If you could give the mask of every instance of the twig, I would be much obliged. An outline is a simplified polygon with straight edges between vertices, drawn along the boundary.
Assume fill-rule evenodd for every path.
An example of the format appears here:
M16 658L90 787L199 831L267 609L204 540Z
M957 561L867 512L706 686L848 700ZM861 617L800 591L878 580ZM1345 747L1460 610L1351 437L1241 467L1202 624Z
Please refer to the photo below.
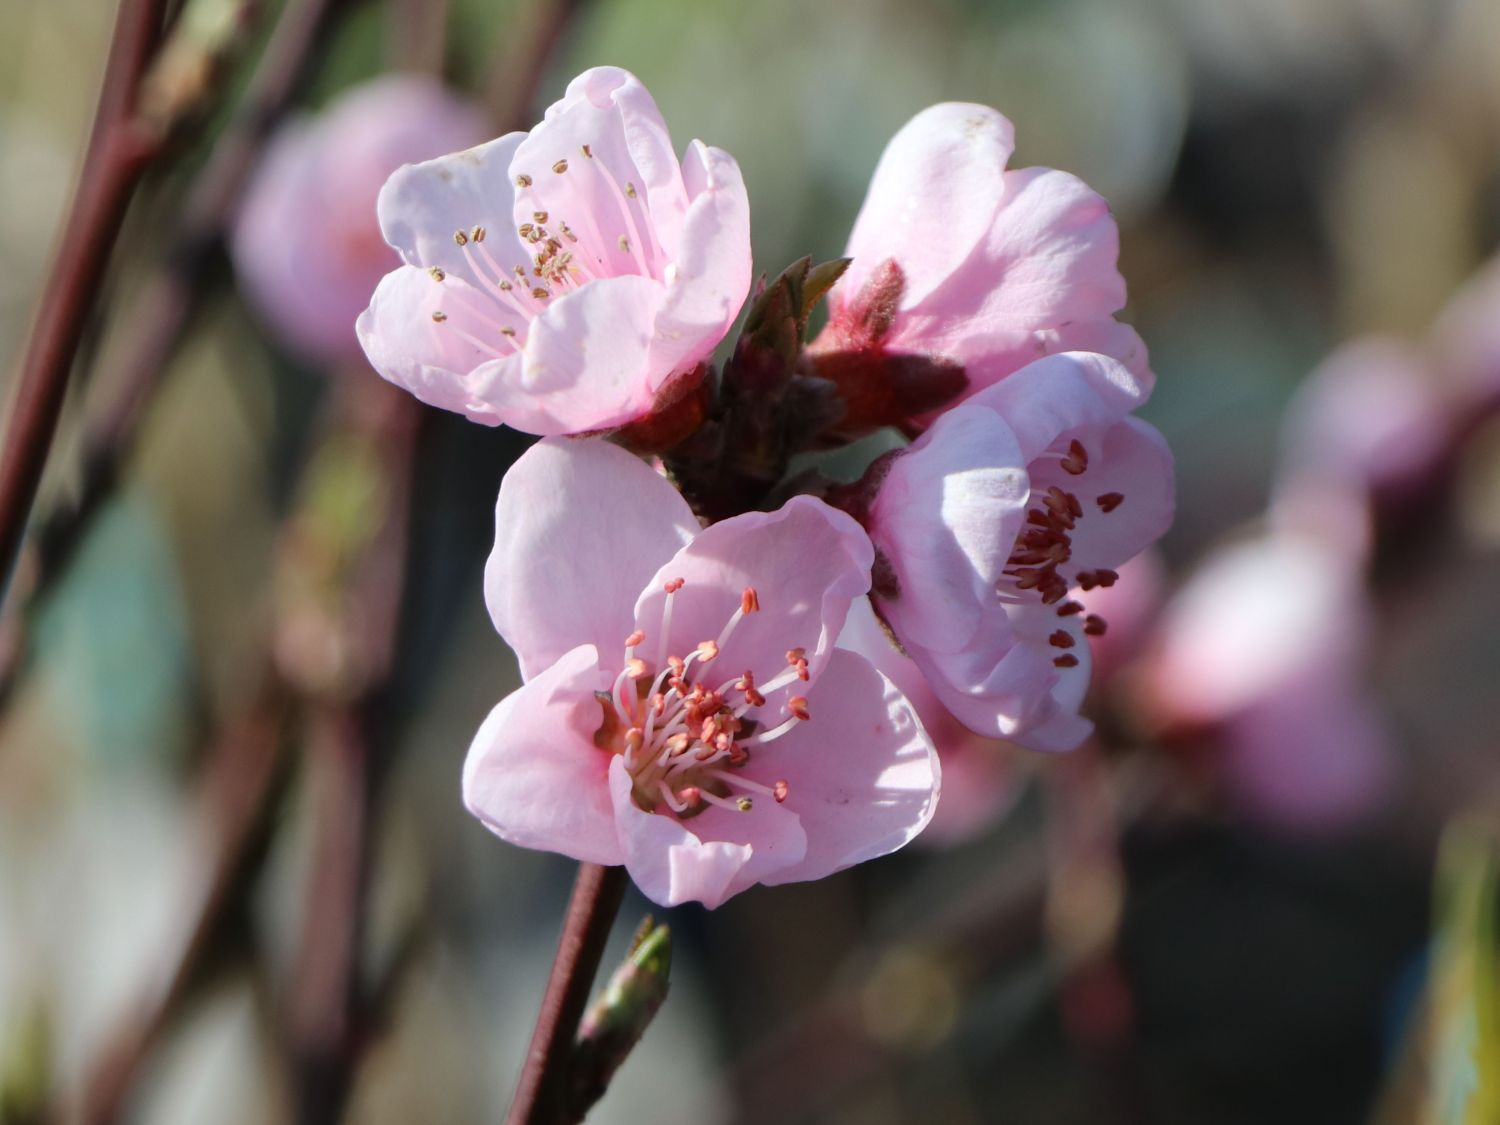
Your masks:
M560 1125L567 1120L567 1078L575 1039L611 929L623 898L627 878L622 867L582 863L575 881L557 951L517 1089L506 1118L507 1125Z
M528 25L525 35L504 35L483 91L484 103L492 108L494 119L502 131L526 129L533 123L530 112L548 65L553 59L563 34L587 4L588 0L535 0L527 17Z
M160 148L162 136L142 126L133 115L137 86L160 36L165 0L121 0L91 136L75 197L62 229L62 239L18 377L0 456L0 597L7 586L56 429L77 349L121 224L140 174Z
M239 202L241 190L265 140L289 102L338 0L288 0L232 122L227 126L189 190L175 234L160 265L143 281L142 289L121 320L132 328L107 357L96 381L101 405L88 411L82 426L79 481L70 498L60 498L35 529L30 571L36 575L36 587L27 594L27 609L36 604L66 567L91 520L113 489L121 466L131 454L146 407L202 295L201 278ZM0 700L9 692L29 652L24 621L15 619L19 634L0 657Z

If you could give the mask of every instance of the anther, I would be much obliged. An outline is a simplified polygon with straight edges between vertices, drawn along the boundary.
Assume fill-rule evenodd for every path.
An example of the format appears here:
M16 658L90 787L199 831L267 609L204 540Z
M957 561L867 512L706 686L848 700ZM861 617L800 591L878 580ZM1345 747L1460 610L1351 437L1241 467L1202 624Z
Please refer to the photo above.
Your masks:
M1058 617L1065 617L1075 615L1083 611L1085 608L1081 603L1074 601L1069 601L1058 607L1057 612Z
M745 614L759 611L760 607L757 591L752 587L747 586L742 593L741 612Z
M637 197L637 190L633 182L627 182L625 186L625 193L628 197L633 199Z
M465 246L469 240L468 234L462 230L457 230L454 235L454 241L459 246Z
M1068 455L1062 459L1061 464L1062 468L1071 475L1079 475L1085 472L1088 466L1088 457L1086 449L1076 438L1070 442Z
M789 712L797 718L805 721L810 718L810 713L807 698L799 696L794 696L788 701L787 705Z
M788 793L788 783L783 779L779 779L774 782L772 787L774 800L779 804L784 802Z
M470 236L473 241L477 243L482 243L486 237L487 231L485 227L476 224L470 231Z
M531 290L532 297L539 300L545 299L551 295L548 289L537 287L533 287Z
M568 163L566 159L560 159L552 165L552 171L557 174L562 174L566 172L568 168Z
M645 661L639 658L631 658L625 661L625 670L630 679L639 680L648 677L650 672Z
M645 633L641 630L636 630L627 636L625 643L626 648L631 648L639 645L645 640Z
M549 216L548 212L540 210L533 212L533 218L537 224L545 224L548 220Z
M429 268L428 273L435 282L442 282L445 278L445 272L440 268L435 266Z
M1073 647L1075 643L1074 637L1066 631L1060 629L1053 632L1049 637L1049 644L1054 647L1065 649Z
M1085 618L1084 631L1089 636L1103 636L1107 629L1107 622L1101 617L1095 614L1090 614Z
M739 811L744 812L748 812L752 810L753 806L753 802L751 798L747 796L742 796L734 802Z
M447 320L447 314L440 310L436 310L431 313L431 318L434 322L441 323Z
M514 338L517 335L516 330L508 326L502 326L500 331L503 336Z
M1097 497L1096 502L1099 508L1106 513L1112 512L1122 503L1125 498L1123 493L1117 492L1110 492Z
M523 173L515 176L515 183L517 187L524 188L531 186L533 182L532 177Z
M1066 653L1053 659L1054 666L1061 668L1069 668L1077 666L1079 662L1077 657L1070 653Z
M664 591L668 594L674 594L684 586L685 580L679 577L667 581L664 585Z
M705 640L698 645L696 651L699 658L702 662L707 662L713 660L719 654L719 647L716 641L712 640Z
M587 158L592 158L593 155L589 144L582 144L580 150L583 156Z

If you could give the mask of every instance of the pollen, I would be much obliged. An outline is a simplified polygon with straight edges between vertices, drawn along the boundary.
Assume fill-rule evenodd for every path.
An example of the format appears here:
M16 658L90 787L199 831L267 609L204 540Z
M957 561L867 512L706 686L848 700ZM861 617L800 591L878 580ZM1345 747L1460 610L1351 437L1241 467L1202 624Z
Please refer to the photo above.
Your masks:
M1049 637L1049 644L1054 647L1065 649L1073 647L1076 642L1072 634L1060 629L1053 632Z
M469 236L464 230L457 230L454 235L454 240L457 245L462 247L468 244Z
M754 587L747 586L742 593L741 612L745 614L759 611L760 607L759 602L758 595Z
M437 323L441 323L447 320L447 316L446 313L440 310L436 310L431 313L431 319Z
M1088 636L1104 636L1107 630L1107 622L1097 614L1090 614L1085 617L1084 631Z
M587 158L592 158L593 156L590 145L585 143L581 145L580 150L583 156Z
M515 185L520 188L526 188L531 186L533 182L532 177L524 173L515 176Z
M446 273L440 268L435 266L429 268L428 272L433 281L441 283L445 279Z
M805 721L811 718L807 698L800 696L793 696L787 702L788 711L798 719Z
M1069 652L1054 658L1053 663L1055 667L1062 668L1067 668L1076 667L1079 662L1077 657Z
M1067 455L1061 459L1061 467L1071 475L1080 475L1087 471L1088 465L1088 455L1086 449L1076 438L1070 442Z
M565 158L557 160L552 166L552 171L557 174L564 174L568 169L568 163Z
M1097 497L1096 502L1101 511L1108 513L1118 508L1125 498L1123 493L1117 492L1110 492Z

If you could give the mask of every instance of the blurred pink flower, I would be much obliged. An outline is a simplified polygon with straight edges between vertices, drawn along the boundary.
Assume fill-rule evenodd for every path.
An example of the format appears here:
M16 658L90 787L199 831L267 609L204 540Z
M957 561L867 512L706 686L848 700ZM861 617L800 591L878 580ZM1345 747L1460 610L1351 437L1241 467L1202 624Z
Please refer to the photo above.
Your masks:
M888 456L870 482L876 488L862 515L877 552L871 598L946 708L975 733L1042 750L1072 750L1092 728L1077 712L1088 687L1090 662L1086 636L1105 627L1103 618L1086 610L1087 592L1114 584L1119 566L1152 544L1170 525L1174 503L1172 456L1157 431L1128 414L1144 395L1139 383L1121 363L1100 355L1069 353L1038 361L945 413L909 448Z
M231 249L240 284L265 322L289 346L313 361L330 364L358 358L361 354L353 324L380 278L399 261L382 239L375 209L381 185L403 163L426 159L473 143L484 135L483 116L431 80L413 75L385 76L345 92L319 114L288 122L276 133L250 183L232 234Z
M675 398L728 331L748 290L751 270L748 203L738 165L726 152L693 141L680 164L654 100L634 76L615 68L596 68L579 75L530 133L513 133L466 151L398 170L379 195L379 217L386 238L406 264L383 278L358 322L358 336L375 370L427 403L464 414L475 421L542 434L580 433L621 427Z
M1432 333L1433 346L1451 386L1456 408L1462 413L1500 408L1500 255L1496 255L1478 270L1448 302Z
M1109 624L1107 630L1089 635L1095 682L1105 681L1140 655L1147 643L1166 594L1167 574L1160 553L1152 549L1143 552L1118 567L1118 581L1111 586L1098 588L1090 593L1088 608Z
M962 845L989 830L1010 811L1020 790L1020 748L1009 742L977 736L951 715L928 686L918 665L898 650L877 619L867 598L855 600L838 641L839 647L861 654L900 689L914 708L938 754L942 767L943 795L932 818L916 843L939 848Z
M896 134L881 157L846 248L852 263L830 296L830 323L812 347L813 353L873 350L941 356L964 366L971 396L1045 355L1067 351L1095 351L1121 360L1148 391L1153 381L1144 345L1133 329L1113 319L1126 302L1126 286L1117 269L1118 230L1106 202L1073 175L1045 168L1005 170L1014 148L1013 124L994 109L973 104L943 103L921 112Z
M1216 731L1224 746L1223 777L1234 800L1249 813L1271 823L1301 830L1339 830L1373 813L1388 792L1395 771L1392 749L1362 681L1360 662L1370 640L1370 611L1361 590L1359 563L1338 547L1315 538L1275 533L1225 548L1209 558L1167 606L1154 650L1144 663L1140 682L1148 708L1161 726Z
M518 655L525 684L497 705L474 739L464 773L465 801L488 827L513 844L554 850L584 861L625 865L644 894L665 906L695 899L712 908L750 885L811 880L899 848L926 826L936 799L938 761L917 717L901 693L863 657L833 647L851 603L868 588L872 549L855 521L815 499L799 496L775 513L750 513L701 529L679 494L643 462L609 443L547 440L529 450L505 476L497 506L497 540L486 570L486 597L495 625Z

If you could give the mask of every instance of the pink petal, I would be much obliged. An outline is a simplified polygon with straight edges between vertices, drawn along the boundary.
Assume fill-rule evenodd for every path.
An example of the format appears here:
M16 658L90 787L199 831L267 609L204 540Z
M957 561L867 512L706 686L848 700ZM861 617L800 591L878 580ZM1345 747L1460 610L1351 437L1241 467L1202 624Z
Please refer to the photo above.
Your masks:
M954 651L968 645L979 625L978 607L993 603L995 583L1001 579L1030 496L1025 460L1008 426L995 411L963 405L944 414L922 438L894 459L871 507L868 524L872 538L892 566L899 589L895 597L881 596L882 613L904 641L940 651Z
M593 645L580 645L496 705L475 736L465 763L463 785L465 805L490 829L511 844L554 851L585 862L617 864L622 862L607 779L612 756L594 745L591 738L601 723L601 708L593 693L608 688L609 677L600 670Z
M767 885L818 879L855 864L898 850L916 836L930 822L938 800L940 773L938 757L915 712L902 693L865 658L841 649L833 651L809 698L813 718L757 752L749 768L776 773L789 783L784 809L794 811L806 833L806 854L801 860L760 876Z
M870 275L886 259L895 257L907 278L901 306L909 308L924 300L980 244L1001 203L1005 166L1014 148L1013 126L1003 115L985 106L947 102L920 112L892 138L880 159L850 237L847 254L854 260L839 286L840 294L856 295Z
M455 274L438 283L425 270L403 265L380 280L367 309L356 321L355 333L372 367L383 377L431 405L461 413L478 422L494 426L503 421L489 395L480 393L487 384L519 381L521 359L517 352L507 356L483 346L487 336L504 341L488 322L506 323L505 315L486 313L486 298ZM439 323L432 316L440 312L446 319ZM512 316L509 323L522 323Z
M1071 532L1072 556L1066 573L1102 568L1115 569L1153 544L1170 527L1175 509L1174 460L1163 436L1148 424L1130 416L1115 425L1078 434L1088 453L1088 469L1082 475L1071 475L1055 460L1042 460L1032 465L1032 487L1038 493L1053 485L1075 494L1085 511ZM1099 508L1098 498L1112 494L1125 497L1108 513Z
M625 864L638 888L651 900L667 907L695 900L712 909L773 873L801 860L808 842L797 816L771 800L756 800L748 813L711 808L685 822L665 813L646 813L631 799L631 779L622 759L616 758L610 765L609 782L619 842Z
M709 356L731 327L748 292L752 273L749 203L738 165L729 154L694 141L689 145L682 170L690 201L669 276L666 298L656 322L651 361L657 388L668 375L691 367Z
M510 424L550 434L601 430L624 424L650 411L653 390L648 367L653 325L664 296L663 287L653 279L633 275L600 279L554 300L534 322L525 347L521 389L536 400L534 416Z
M495 626L517 654L523 677L535 676L578 644L595 644L608 667L633 627L633 608L639 593L656 570L695 535L699 525L677 490L639 459L604 441L547 439L533 446L511 468L502 482L496 509L496 541L485 570L485 597Z
M993 386L987 387L966 401L966 405L983 406L1000 414L1014 433L1026 463L1032 462L1067 431L1087 426L1108 426L1118 421L1143 401L1146 393L1131 372L1116 360L1098 354L1069 352L1038 360Z
M408 265L426 268L437 266L451 276L461 277L475 284L491 284L496 278L494 268L480 257L474 241L459 245L454 238L457 231L470 232L476 226L485 227L484 249L502 269L531 261L516 233L512 217L515 188L509 170L511 159L526 134L515 132L467 150L398 169L380 192L377 208L383 235Z
M712 667L730 677L750 668L762 684L786 667L786 652L793 648L805 648L810 674L814 678L842 627L851 600L868 590L873 550L863 530L851 517L813 498L798 495L775 513L747 513L709 526L658 570L635 605L635 622L646 634L645 653L660 652L664 641L657 636L665 605L664 583L682 577L684 585L673 597L670 637L665 638L665 653L683 655L705 640L716 640L741 603L746 587L756 590L761 609L743 616Z

